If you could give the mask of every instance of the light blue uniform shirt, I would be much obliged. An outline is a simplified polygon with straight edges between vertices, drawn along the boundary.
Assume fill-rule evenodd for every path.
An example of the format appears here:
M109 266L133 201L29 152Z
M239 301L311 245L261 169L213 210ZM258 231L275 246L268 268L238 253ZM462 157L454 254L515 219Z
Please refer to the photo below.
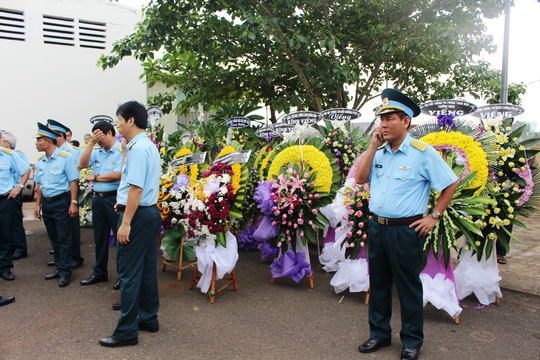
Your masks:
M134 185L142 188L142 194L139 206L147 206L156 205L158 198L159 184L159 180L161 172L161 161L159 153L155 144L151 142L147 135L143 132L134 137L126 146L127 156L122 171L122 176L117 195L117 203L121 205L127 204L129 186Z
M122 148L120 143L116 141L108 152L103 148L93 149L88 165L92 166L92 173L95 175L101 175L116 171L120 172L122 164ZM101 192L108 192L117 190L120 183L120 180L112 182L93 181L93 187L94 191Z
M23 151L16 149L12 151L15 152L13 153L20 157L25 163L29 165L29 162L27 156ZM17 184L19 182L20 178L21 177L14 174L14 180Z
M12 150L0 147L0 196L5 194L13 189L13 187L17 185L22 175L30 168L28 164L23 161L19 156L16 156Z
M378 150L371 165L370 182L370 200L369 209L378 216L386 218L404 218L426 213L431 185L439 192L456 181L457 177L433 147L414 139L408 134L396 152L392 153L390 143ZM424 151L410 144L414 141L421 146L427 145Z
M60 151L66 152L67 153L74 158L74 159L76 166L79 164L81 152L80 150L75 148L66 141L60 146L59 147Z
M54 197L70 190L70 182L79 179L79 172L76 167L74 158L57 148L56 149L49 159L45 154L36 164L36 172L34 180L41 185L41 190L44 197Z

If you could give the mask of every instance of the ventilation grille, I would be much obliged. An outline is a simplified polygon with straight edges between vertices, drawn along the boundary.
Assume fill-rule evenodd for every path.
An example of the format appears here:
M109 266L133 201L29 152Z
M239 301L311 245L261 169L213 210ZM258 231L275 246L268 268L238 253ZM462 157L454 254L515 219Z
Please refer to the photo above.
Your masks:
M0 39L20 41L25 41L25 31L24 12L15 10L0 9Z
M85 48L106 49L106 24L104 23L82 20L78 20L47 15L43 15L43 38L45 44L49 44L69 46L77 46Z
M102 49L106 48L106 23L101 23L83 20L79 20L79 43L80 47Z

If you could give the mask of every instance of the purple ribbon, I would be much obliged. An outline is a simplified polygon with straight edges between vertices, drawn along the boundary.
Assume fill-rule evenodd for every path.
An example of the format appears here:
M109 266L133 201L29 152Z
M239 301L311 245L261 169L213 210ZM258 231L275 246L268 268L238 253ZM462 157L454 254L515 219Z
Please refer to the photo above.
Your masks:
M272 208L276 205L271 196L272 195L271 186L275 181L265 181L263 182L259 182L254 195L253 198L256 202L259 209L266 215L273 215L273 211Z
M243 229L237 234L237 238L238 248L241 250L245 251L249 251L253 250L257 248L258 242L253 236L254 231L255 233L256 227L252 225Z
M283 256L275 259L271 265L271 272L273 277L276 278L287 276L290 276L295 282L299 283L305 276L313 273L310 263L306 261L305 253L296 253L290 249L285 252Z
M259 251L260 249L261 261L265 261L266 259L275 257L279 255L279 250L281 250L277 247L272 246L268 241L263 241L259 243L258 247Z
M272 216L265 215L256 231L252 234L254 239L260 242L268 240L273 238L279 235L280 230L279 226L273 226L272 223L274 221Z

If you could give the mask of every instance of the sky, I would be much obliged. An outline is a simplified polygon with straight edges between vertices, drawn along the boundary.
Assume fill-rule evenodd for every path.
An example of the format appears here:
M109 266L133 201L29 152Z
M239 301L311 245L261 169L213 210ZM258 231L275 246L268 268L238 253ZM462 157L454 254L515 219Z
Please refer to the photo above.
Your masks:
M533 111L535 103L540 101L540 48L538 44L537 35L540 31L537 22L540 17L540 0L514 0L515 5L510 12L510 27L508 71L508 83L524 83L527 87L527 93L522 98L522 106L526 111L515 120L537 123L536 129L540 129L540 118ZM499 18L486 21L488 32L494 36L494 42L497 46L497 52L493 54L484 53L481 57L491 63L494 69L502 70L503 49L505 17L503 13ZM148 4L149 0L119 0L118 3L140 9L144 5ZM466 100L480 106L486 103L471 98Z

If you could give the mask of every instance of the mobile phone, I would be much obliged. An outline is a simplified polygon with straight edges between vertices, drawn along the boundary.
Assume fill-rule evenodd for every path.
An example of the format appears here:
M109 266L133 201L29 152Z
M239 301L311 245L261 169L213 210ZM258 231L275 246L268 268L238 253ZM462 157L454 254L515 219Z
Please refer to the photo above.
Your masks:
M378 135L380 141L383 142L384 142L384 139L382 135L380 135L382 134Z

